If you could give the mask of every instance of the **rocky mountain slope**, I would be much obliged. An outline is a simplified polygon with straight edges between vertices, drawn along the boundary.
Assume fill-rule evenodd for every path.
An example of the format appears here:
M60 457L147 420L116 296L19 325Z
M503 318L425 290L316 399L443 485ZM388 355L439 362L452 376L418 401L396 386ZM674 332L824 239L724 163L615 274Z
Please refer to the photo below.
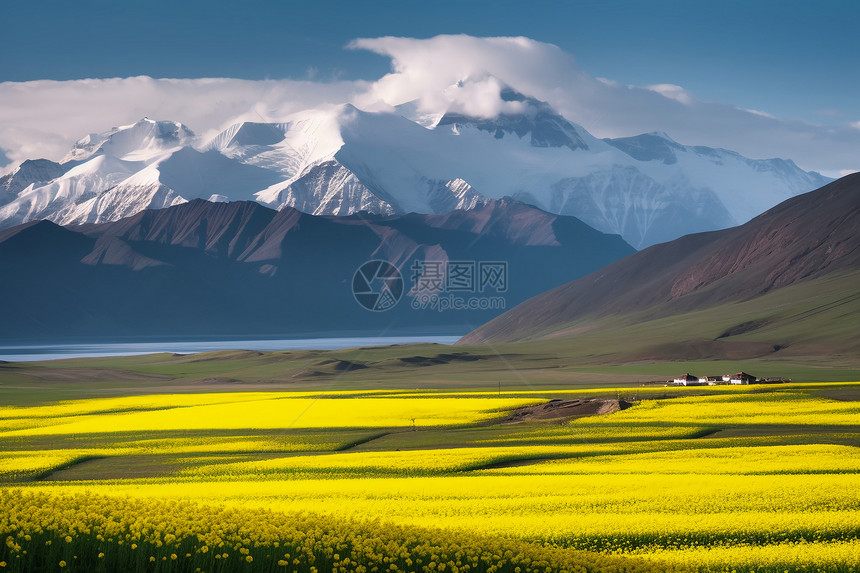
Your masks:
M119 336L308 335L333 332L367 334L422 332L463 333L532 295L593 271L634 251L619 236L602 234L573 217L553 215L509 199L489 201L474 209L441 214L316 216L286 206L278 212L254 202L213 202L197 199L176 206L142 212L114 222L62 227L48 221L32 222L0 231L0 262L6 279L0 282L0 296L6 303L0 338L11 340L105 339ZM357 269L369 260L386 260L400 269L403 287L401 301L383 313L363 309L352 292ZM431 305L433 297L484 300L491 296L500 304L459 309ZM487 283L483 289L478 274L481 263L505 263L505 284ZM446 283L453 263L471 273L472 283ZM441 272L437 289L431 287L433 268Z
M430 118L419 115L413 106L403 105L390 112L367 112L348 104L296 113L277 123L242 122L203 142L181 123L148 119L80 139L62 162L28 161L0 180L0 228L44 218L62 224L99 223L117 220L148 208L164 208L197 198L212 200L254 200L277 209L288 207L319 215L438 213L477 206L493 198L512 197L553 213L575 216L602 232L620 234L637 249L693 232L724 228L743 223L781 201L825 184L829 180L783 159L751 160L728 150L681 145L662 132L602 141L563 117L546 104L506 88L500 95L520 111L487 118L450 113Z
M607 340L627 328L636 327L639 338L680 342L768 341L762 348L771 353L800 342L830 337L830 343L840 347L860 346L860 331L857 327L860 309L860 174L854 174L782 203L740 227L691 235L638 252L594 273L530 299L463 337L462 343L494 343L536 339L600 336Z

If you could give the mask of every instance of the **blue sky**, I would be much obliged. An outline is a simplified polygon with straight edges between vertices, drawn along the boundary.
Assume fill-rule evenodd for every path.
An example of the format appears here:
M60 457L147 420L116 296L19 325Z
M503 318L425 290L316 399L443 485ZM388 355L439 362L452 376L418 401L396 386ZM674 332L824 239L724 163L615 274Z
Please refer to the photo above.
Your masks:
M774 117L771 127L755 124L733 138L726 132L744 118L727 118L723 131L709 122L636 100L627 111L628 120L609 125L610 110L580 110L568 101L571 118L602 136L632 135L639 130L663 129L684 143L729 147L753 157L791 157L804 167L832 174L860 169L860 154L843 152L860 138L860 81L856 24L860 19L860 2L831 0L803 2L790 0L653 1L433 0L235 2L187 0L95 0L61 1L1 0L0 5L0 84L0 128L0 151L13 163L26 153L3 142L33 138L42 137L57 149L87 132L107 127L73 122L46 135L46 126L27 123L26 116L63 117L85 109L61 106L62 102L83 92L73 80L88 78L237 78L253 80L310 80L318 91L328 85L358 80L377 81L390 71L400 52L344 49L353 39L392 36L425 39L442 34L467 34L474 37L521 36L558 47L576 61L572 66L593 78L606 78L620 87L665 84L679 86L697 102L698 118L730 111L726 106ZM148 108L130 105L124 114L112 108L103 121L109 125L136 120L135 114L176 113L160 99ZM227 119L213 114L201 119L182 107L183 117L161 117L190 123L200 133ZM43 84L20 84L34 80L63 80L69 88L50 99ZM636 121L638 104L654 121ZM96 117L105 110L103 101L89 110ZM698 103L723 104L722 111ZM458 52L447 51L445 57L458 59ZM118 91L112 101L127 96ZM832 150L844 150L837 160Z
M797 2L788 0L730 1L478 1L348 1L236 2L184 0L42 2L5 0L0 5L0 20L6 22L0 35L0 81L96 78L147 75L154 77L304 78L310 73L323 80L336 77L373 79L388 71L389 61L371 54L342 49L352 38L391 35L424 38L441 34L464 33L477 36L524 36L557 45L574 56L588 73L636 85L663 83L679 84L705 100L729 102L774 114L825 123L845 118L860 120L860 79L856 27L860 17L860 3L852 1Z

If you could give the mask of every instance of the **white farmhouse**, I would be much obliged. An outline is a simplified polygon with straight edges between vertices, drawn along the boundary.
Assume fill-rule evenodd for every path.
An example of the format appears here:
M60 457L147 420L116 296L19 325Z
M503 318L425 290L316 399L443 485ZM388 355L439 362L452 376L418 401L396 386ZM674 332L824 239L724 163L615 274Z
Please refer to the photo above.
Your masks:
M701 382L699 377L687 373L686 375L676 377L673 382L676 385L692 386L699 385L707 385L707 381L703 383Z

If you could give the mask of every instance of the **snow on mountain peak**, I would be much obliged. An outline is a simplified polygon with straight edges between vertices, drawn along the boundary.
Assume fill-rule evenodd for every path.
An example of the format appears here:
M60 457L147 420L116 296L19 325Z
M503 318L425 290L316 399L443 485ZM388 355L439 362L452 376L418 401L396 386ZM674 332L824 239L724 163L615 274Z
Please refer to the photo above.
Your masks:
M147 161L168 150L192 144L195 137L194 133L181 123L173 121L158 121L145 117L133 124L115 127L106 132L89 134L75 143L72 149L62 162L85 160L95 155L103 154L131 161Z
M454 133L459 134L461 127L465 125L481 131L492 133L497 140L509 135L515 135L521 139L528 135L531 145L535 147L566 147L572 150L582 149L586 151L589 147L585 130L569 122L548 104L505 87L500 89L499 96L502 101L517 105L515 107L488 118L470 116L455 112L448 112L438 120L435 127L450 126Z
M395 112L403 117L412 121L426 128L431 129L435 128L446 112L442 111L430 111L432 112L423 111L420 105L420 101L413 100L399 105L395 106Z
M745 221L789 197L820 187L829 181L786 160L751 160L728 150L681 145L662 131L602 141L562 116L548 104L510 88L492 77L459 80L436 104L423 98L380 111L367 111L348 103L300 111L273 123L241 122L231 126L200 147L192 147L195 135L181 123L148 118L79 139L64 165L48 163L25 164L16 174L0 178L0 228L43 217L64 223L108 221L148 208L158 208L197 198L218 201L252 198L276 208L291 207L314 214L348 215L360 211L388 214L411 212L436 213L478 206L507 195L553 213L573 215L600 231L620 234L637 249L687 233L728 227Z
M296 176L309 167L331 159L343 144L340 132L344 114L355 108L350 105L341 105L328 108L306 110L292 114L279 123L263 123L245 122L233 124L202 146L203 151L213 150L241 162L270 170L281 175L282 181Z
M10 202L23 190L32 184L47 182L63 175L68 168L47 159L28 160L23 161L13 172L0 177L0 205Z
M675 140L664 131L655 131L645 134L646 135L653 136L662 139L666 140L672 143L679 143Z
M286 124L274 123L243 122L232 125L220 133L207 144L204 148L223 150L244 146L269 146L277 144L285 139Z

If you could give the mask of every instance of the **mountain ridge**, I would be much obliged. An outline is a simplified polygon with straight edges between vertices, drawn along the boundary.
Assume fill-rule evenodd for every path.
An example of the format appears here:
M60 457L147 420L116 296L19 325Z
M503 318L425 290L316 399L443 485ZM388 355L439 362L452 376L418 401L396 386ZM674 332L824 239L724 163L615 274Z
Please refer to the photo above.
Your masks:
M389 112L370 112L348 104L297 112L277 122L239 122L204 142L180 122L146 119L79 139L63 163L22 164L16 172L0 178L0 228L43 217L62 224L97 223L120 219L147 208L165 208L196 198L212 200L254 200L277 209L291 207L316 215L347 215L362 211L391 215L412 212L441 214L509 196L555 214L573 215L605 233L620 234L638 249L696 231L725 228L742 223L788 197L816 188L830 181L817 173L804 171L787 159L752 160L728 150L682 145L661 132L614 139L599 139L540 101L504 86L499 95L509 108L493 117L471 117L451 110L428 121L414 106L402 105Z
M753 302L783 289L846 273L848 277L860 275L860 243L856 232L860 225L860 173L840 179L817 190L789 199L745 224L735 228L685 236L671 242L654 246L613 263L597 272L537 296L510 310L462 338L461 344L497 343L570 336L602 329L609 334L613 329L665 320L727 304ZM749 337L767 323L767 317L758 317L741 330ZM774 346L785 346L789 341L775 338ZM854 293L846 292L844 296L851 298Z
M415 289L417 264L459 262L504 261L508 270L506 289L497 295L510 305L634 251L619 237L598 232L575 218L546 213L511 200L493 200L476 209L440 215L386 215L359 213L347 216L313 215L289 208L277 211L255 202L213 202L197 199L171 207L144 211L118 221L61 227L50 221L33 222L0 231L0 262L9 280L0 282L0 297L11 302L0 329L0 339L109 336L298 335L327 332L385 332L389 329L432 329L463 333L501 311L498 307L443 311L413 305L422 291ZM356 303L351 288L354 273L364 262L383 259L398 267L407 286L402 301L388 312L370 312ZM465 298L488 296L473 285L473 290L454 293Z

